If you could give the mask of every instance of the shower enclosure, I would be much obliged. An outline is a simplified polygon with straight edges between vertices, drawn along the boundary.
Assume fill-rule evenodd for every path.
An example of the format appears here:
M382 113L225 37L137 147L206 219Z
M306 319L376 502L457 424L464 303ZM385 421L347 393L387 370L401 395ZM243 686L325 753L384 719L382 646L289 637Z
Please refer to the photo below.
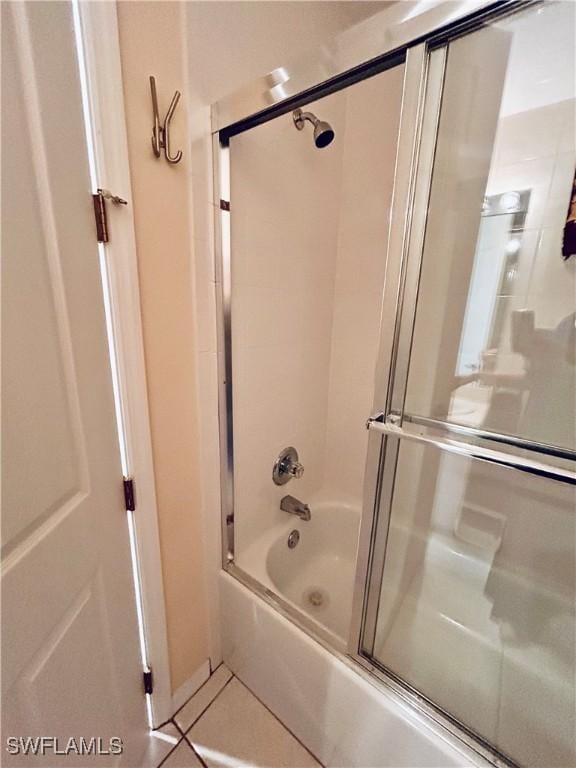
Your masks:
M372 32L348 36L310 70L276 70L261 84L217 105L214 114L219 249L220 398L224 567L334 652L345 653L492 761L529 766L568 766L574 763L575 587L575 471L576 255L562 254L562 239L575 179L575 6L570 2L506 3L486 9L485 4L445 4L416 17L399 19L380 38Z

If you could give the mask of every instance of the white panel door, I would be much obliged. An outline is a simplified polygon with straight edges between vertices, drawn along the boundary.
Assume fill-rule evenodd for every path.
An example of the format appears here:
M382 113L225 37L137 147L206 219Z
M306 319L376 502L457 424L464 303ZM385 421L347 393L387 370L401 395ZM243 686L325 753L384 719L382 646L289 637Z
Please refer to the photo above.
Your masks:
M98 254L95 233L72 10L70 2L6 3L2 4L2 278L3 364L2 435L3 450L2 527L2 765L26 765L27 759L6 753L7 737L57 736L59 749L67 748L70 740L101 738L104 750L113 736L123 740L123 756L83 757L48 754L30 760L35 766L140 765L147 731L127 521L125 513Z

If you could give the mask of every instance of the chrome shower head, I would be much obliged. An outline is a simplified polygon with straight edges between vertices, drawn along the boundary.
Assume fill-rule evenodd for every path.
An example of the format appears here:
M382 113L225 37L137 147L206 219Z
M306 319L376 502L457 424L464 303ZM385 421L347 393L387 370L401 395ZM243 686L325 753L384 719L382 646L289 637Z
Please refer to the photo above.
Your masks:
M324 121L318 121L314 128L314 140L317 148L323 148L329 145L333 141L335 134L330 124Z
M334 131L328 122L319 120L312 112L304 112L300 109L295 109L292 114L294 123L298 130L303 130L306 121L311 122L314 127L314 141L317 148L323 148L329 145L333 140L335 135Z

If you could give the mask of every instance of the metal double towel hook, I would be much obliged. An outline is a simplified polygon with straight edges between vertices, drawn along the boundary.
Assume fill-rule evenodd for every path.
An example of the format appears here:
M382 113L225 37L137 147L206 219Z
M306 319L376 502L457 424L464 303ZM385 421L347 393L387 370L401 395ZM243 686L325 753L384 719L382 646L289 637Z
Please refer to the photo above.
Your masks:
M163 148L167 162L174 164L178 163L182 158L182 151L178 150L174 156L171 155L170 144L170 123L181 95L179 91L175 92L162 125L160 123L156 86L155 77L150 75L150 86L152 99L154 122L152 139L152 146L154 154L158 159L161 155L161 151Z

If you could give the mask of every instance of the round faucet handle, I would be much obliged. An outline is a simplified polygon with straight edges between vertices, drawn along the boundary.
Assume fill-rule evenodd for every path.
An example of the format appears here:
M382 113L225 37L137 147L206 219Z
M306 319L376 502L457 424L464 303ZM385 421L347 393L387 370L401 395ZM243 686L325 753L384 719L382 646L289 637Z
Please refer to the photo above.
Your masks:
M272 476L273 480L276 485L284 485L293 478L301 478L304 472L304 468L299 459L298 454L295 448L290 446L281 451L274 464Z
M304 466L299 462L294 462L290 468L290 473L294 478L299 479L303 476L304 472Z

